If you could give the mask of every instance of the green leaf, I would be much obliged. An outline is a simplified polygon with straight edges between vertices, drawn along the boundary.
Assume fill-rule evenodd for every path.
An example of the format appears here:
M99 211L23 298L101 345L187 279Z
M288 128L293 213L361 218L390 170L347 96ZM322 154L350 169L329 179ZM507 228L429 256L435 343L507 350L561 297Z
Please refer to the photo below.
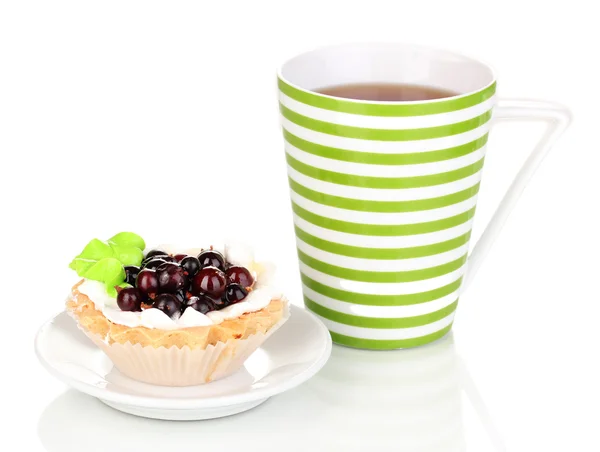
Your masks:
M88 259L76 258L70 263L69 267L75 271L80 277L84 277L85 273L94 265L95 265L97 261Z
M116 298L118 294L116 289L114 285L108 285L108 283L105 287L108 295L113 298ZM134 287L129 284L125 282L118 284L118 287L125 288L127 288Z
M84 275L86 278L102 282L108 286L110 284L114 286L119 284L125 280L125 274L122 263L117 258L103 258L88 269Z
M125 273L123 267L128 265L139 266L143 259L144 240L137 234L130 232L122 232L115 235L107 242L96 239L92 239L78 256L73 259L69 265L81 277L99 281L104 283L110 296L116 297L117 293L113 286L122 284L125 278Z
M139 249L144 250L146 246L144 241L142 237L134 233L130 232L120 232L109 239L109 244L115 244L121 246L134 247Z
M136 247L123 245L120 245L113 243L110 244L116 258L125 266L131 265L135 266L139 266L144 258L142 250Z
M86 259L91 260L99 260L104 258L113 257L114 253L111 247L106 243L98 239L92 239L86 246L83 250L77 257L78 258Z

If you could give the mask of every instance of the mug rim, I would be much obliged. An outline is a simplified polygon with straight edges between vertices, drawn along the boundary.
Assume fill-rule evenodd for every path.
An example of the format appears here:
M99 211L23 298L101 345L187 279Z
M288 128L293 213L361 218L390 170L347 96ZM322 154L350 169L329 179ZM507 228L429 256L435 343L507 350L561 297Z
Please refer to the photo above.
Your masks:
M471 96L480 94L488 90L495 91L495 87L497 79L496 72L492 66L480 59L471 57L465 54L442 48L402 42L387 41L383 42L360 42L337 44L317 47L312 49L295 55L285 60L277 69L277 76L279 80L294 89L302 92L310 96L314 96L341 103L345 103L382 106L403 106L433 104L444 102L459 101L464 98ZM417 50L437 53L461 59L469 62L478 64L488 70L491 76L490 82L485 85L473 90L447 97L434 99L411 101L385 101L354 99L328 95L320 93L316 91L304 88L292 82L282 74L286 65L297 58L328 49L340 49L346 47L368 46L388 46L392 45L410 47Z

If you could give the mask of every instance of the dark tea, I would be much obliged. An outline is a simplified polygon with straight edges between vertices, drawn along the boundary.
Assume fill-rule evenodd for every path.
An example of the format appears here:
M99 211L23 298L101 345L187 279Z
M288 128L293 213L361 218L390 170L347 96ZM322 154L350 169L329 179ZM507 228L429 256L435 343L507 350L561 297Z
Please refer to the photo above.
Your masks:
M451 91L430 86L407 84L383 83L360 83L354 84L339 85L317 89L316 92L331 96L358 100L392 102L433 100L455 96L457 93Z

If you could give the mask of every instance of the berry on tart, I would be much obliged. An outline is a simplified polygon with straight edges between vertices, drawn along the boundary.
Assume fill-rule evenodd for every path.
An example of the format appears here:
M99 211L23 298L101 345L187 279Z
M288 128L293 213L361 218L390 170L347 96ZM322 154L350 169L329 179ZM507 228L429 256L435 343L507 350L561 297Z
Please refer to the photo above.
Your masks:
M225 273L218 268L213 266L208 266L201 269L194 277L192 281L192 294L197 295L204 293L216 298L220 298L226 290L227 280Z
M168 261L161 257L157 257L151 259L147 261L142 262L142 268L151 270L155 270L164 263Z
M223 255L219 252L212 249L204 250L198 255L199 264L201 268L208 267L208 266L215 267L223 271L225 270L225 259Z
M125 281L133 287L120 290L119 296L123 300L117 304L124 311L141 310L151 308L159 309L172 318L184 312L187 308L191 308L203 314L222 309L245 299L255 282L254 278L248 268L228 262L220 252L212 249L205 249L197 257L186 254L171 255L161 250L153 250L145 255L139 267L131 266L125 267Z
M223 254L212 247L202 250L196 255L185 253L170 253L161 249L154 249L144 254L145 243L142 238L135 234L126 232L117 234L107 241L93 239L71 263L70 267L83 277L103 283L109 296L116 298L116 304L122 312L143 312L152 308L160 310L173 319L178 318L188 307L202 314L220 310L244 300L255 285L255 277L249 269L239 264L240 258L230 263Z
M244 267L236 265L232 265L225 271L227 277L230 282L238 284L245 288L253 286L254 280L249 270Z
M129 288L124 288L119 291L117 298L117 304L119 308L123 311L141 311L141 305L143 300L140 291L136 288L133 287Z
M178 316L181 312L182 304L175 295L168 293L162 293L156 296L154 301L153 308L159 309L172 318Z
M125 276L125 282L130 285L133 286L135 285L135 282L140 271L140 268L136 266L124 266Z
M181 254L181 253L179 254L175 254L173 257L175 262L180 262L189 255L185 254Z
M232 283L227 286L225 293L225 299L229 305L236 303L243 300L247 296L248 292L242 285L236 283Z
M160 250L150 250L145 257L145 259L147 259L159 256L168 256L168 253L164 251Z
M176 263L172 262L170 263L165 263L157 268L157 275L159 287L161 292L175 293L188 287L188 278L183 268Z
M217 304L215 300L204 294L200 294L199 296L191 296L187 301L185 306L190 307L203 314L205 314L211 311L217 310Z
M136 279L136 283L135 285L146 299L153 299L158 292L159 286L157 274L154 270L146 269L141 270Z
M183 268L187 275L190 278L196 275L201 268L199 258L192 256L185 256L180 262L181 267Z
M176 292L175 295L180 302L185 303L186 301L191 295L190 293L183 290L180 290Z

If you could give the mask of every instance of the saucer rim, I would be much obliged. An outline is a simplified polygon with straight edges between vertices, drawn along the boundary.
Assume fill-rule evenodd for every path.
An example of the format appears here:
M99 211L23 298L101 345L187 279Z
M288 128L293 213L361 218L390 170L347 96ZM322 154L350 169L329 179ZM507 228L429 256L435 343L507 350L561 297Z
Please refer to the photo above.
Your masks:
M45 331L55 319L62 315L66 315L65 311L60 312L44 323L37 331L34 342L36 356L44 368L52 375L72 388L102 400L126 405L149 408L157 408L165 410L192 410L237 405L271 397L277 394L290 390L311 378L323 367L330 357L332 348L332 341L329 332L323 323L313 314L307 310L289 303L292 317L302 318L304 322L313 322L319 330L321 338L320 342L321 350L317 357L307 368L287 379L258 388L238 394L209 397L177 399L166 397L154 397L120 393L107 388L101 388L72 377L66 375L54 367L42 352L42 337ZM274 333L274 338L280 331Z

